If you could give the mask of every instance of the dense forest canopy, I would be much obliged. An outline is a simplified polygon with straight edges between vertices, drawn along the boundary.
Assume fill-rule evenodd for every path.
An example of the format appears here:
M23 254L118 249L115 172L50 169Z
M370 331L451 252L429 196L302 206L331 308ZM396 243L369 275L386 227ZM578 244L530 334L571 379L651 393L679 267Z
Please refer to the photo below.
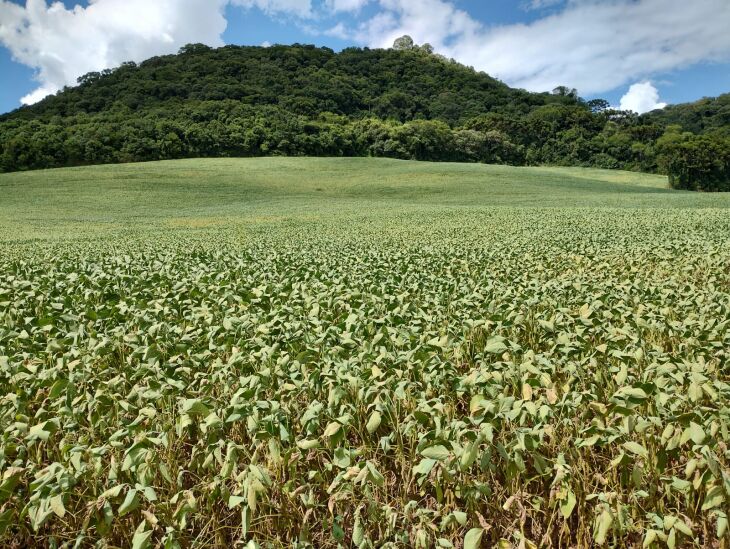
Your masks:
M703 190L730 190L730 94L642 115L614 110L603 100L582 101L576 90L565 87L538 94L512 88L491 77L436 54L429 45L418 46L405 36L390 49L349 48L337 53L330 49L303 45L263 47L227 46L215 49L199 44L186 45L177 55L162 56L81 77L78 84L31 106L0 116L0 171L190 157L283 155L374 156L424 160L468 161L525 165L545 164L602 167L667 173L676 187Z

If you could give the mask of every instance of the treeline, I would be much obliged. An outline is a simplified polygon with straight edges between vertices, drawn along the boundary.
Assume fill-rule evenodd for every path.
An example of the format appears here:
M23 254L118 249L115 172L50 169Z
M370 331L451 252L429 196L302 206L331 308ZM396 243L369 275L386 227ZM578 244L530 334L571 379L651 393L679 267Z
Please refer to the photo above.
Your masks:
M441 161L467 161L521 165L534 164L595 165L607 168L622 167L647 171L657 169L657 158L654 143L663 132L661 127L638 125L634 116L594 115L579 106L544 106L523 117L490 113L473 118L461 126L452 127L440 120L414 120L402 122L371 117L355 119L329 113L312 118L273 106L253 106L230 100L172 103L143 111L121 110L64 117L54 116L47 120L8 120L2 126L2 151L0 165L6 171L82 164L126 162L190 157L289 155L336 156L369 156Z
M285 155L338 156L373 156L405 159L539 165L588 166L668 173L675 187L699 190L730 190L730 124L722 122L730 109L726 95L705 107L681 106L643 116L609 109L606 101L583 102L574 90L559 88L548 94L533 94L506 86L488 76L433 54L429 48L401 42L396 50L349 49L337 54L328 49L305 46L279 46L271 48L186 46L179 55L162 57L81 78L81 83L39 103L0 117L0 170L9 171L79 165L199 157ZM697 129L697 110L708 123ZM684 119L693 121L689 129L681 126ZM692 109L692 115L682 115L682 108Z

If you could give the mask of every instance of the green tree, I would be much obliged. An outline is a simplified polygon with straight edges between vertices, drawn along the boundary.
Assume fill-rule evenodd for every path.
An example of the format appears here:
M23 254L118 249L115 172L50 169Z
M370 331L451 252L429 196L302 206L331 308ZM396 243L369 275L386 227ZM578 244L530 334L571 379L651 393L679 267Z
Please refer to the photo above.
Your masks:
M669 177L670 185L677 189L692 190L709 192L730 191L730 139L724 138L716 138L706 135L697 135L687 132L680 132L678 127L671 127L657 143L659 154L658 160L659 166Z
M393 49L397 51L410 50L415 49L415 44L413 39L409 35L405 35L394 40Z

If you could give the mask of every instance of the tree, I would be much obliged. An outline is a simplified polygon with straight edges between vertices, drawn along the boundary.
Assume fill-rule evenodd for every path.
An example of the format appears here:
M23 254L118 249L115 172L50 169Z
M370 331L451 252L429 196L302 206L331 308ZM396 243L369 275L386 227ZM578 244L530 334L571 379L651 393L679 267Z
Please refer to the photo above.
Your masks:
M572 99L578 99L578 94L577 89L561 85L562 86L558 86L552 90L552 94L558 96L564 97L568 97Z
M92 71L81 76L77 78L77 83L80 85L86 85L91 84L97 81L102 77L101 73L96 71Z
M695 135L688 132L680 133L679 127L670 127L665 135L658 140L657 146L659 150L659 167L668 175L670 184L674 188L678 189L711 192L730 191L730 139L721 137L715 137L708 135Z
M211 47L201 43L191 43L185 45L180 48L178 52L180 55L193 54L205 53L212 50Z
M607 100L598 98L597 99L589 100L587 103L587 105L593 113L600 113L605 111L611 108L610 104Z
M400 91L392 91L381 96L375 106L375 112L384 119L395 119L402 122L412 119L416 107L412 96Z
M393 45L393 49L397 51L407 50L411 50L415 48L415 44L412 38L408 35L405 35L395 40Z

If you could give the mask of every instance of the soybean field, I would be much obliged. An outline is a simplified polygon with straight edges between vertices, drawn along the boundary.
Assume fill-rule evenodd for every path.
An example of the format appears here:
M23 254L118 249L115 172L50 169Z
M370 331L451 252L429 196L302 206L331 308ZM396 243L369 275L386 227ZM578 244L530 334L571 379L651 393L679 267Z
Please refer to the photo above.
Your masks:
M730 193L706 194L672 191L661 176L575 168L526 168L366 159L272 158L189 160L0 174L0 543L7 547L415 547L729 547L730 482Z

